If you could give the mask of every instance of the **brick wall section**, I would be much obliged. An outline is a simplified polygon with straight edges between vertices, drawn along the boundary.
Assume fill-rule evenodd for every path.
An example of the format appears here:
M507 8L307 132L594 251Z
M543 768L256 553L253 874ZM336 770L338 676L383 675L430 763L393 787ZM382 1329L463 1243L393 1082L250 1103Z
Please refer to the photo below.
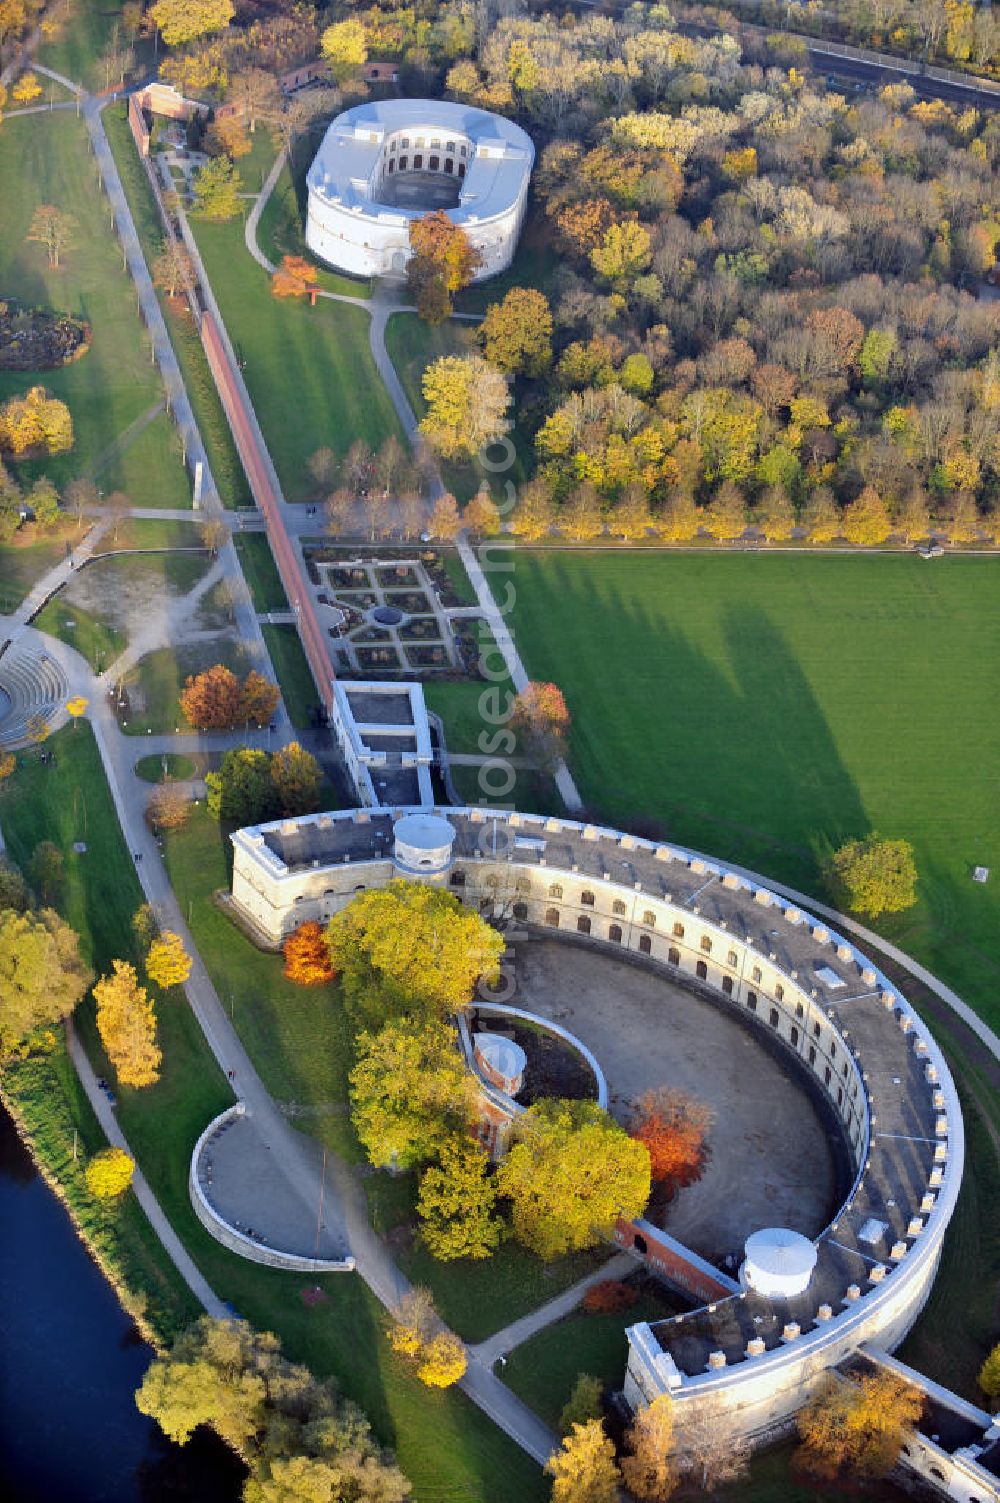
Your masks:
M212 314L206 310L201 319L202 343L254 498L264 518L268 537L277 568L291 607L295 613L300 639L316 685L318 696L329 715L333 706L333 673L324 635L302 577L298 561L281 516L280 503L270 479L254 432L232 374L220 334Z
M696 1254L644 1219L629 1223L620 1219L615 1231L615 1241L624 1248L639 1252L651 1268L700 1301L707 1303L732 1297L738 1286Z
M135 95L130 95L128 102L128 119L135 142L141 158L145 159L149 157L150 141L150 133L146 126L142 110Z

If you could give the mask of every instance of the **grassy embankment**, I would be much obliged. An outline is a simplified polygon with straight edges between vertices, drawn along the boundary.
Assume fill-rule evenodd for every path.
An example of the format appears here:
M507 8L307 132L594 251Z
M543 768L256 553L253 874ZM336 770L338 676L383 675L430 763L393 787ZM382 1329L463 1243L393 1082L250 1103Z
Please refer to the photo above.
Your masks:
M160 304L220 495L226 507L253 506L252 497L192 317L183 298L172 301L158 293ZM163 242L163 231L151 189L138 155L124 111L118 105L109 107L103 114L105 128L148 265L153 264Z
M69 406L76 438L71 452L50 459L28 461L14 466L18 479L29 481L46 472L59 487L76 477L90 475L104 492L123 489L137 506L189 507L190 492L173 421L159 408L164 396L157 372L150 362L148 341L136 311L134 293L97 184L85 124L72 112L58 112L10 122L0 136L0 179L4 184L4 231L0 241L0 281L6 297L79 315L91 324L93 342L88 352L70 365L42 372L0 372L0 401L40 383ZM42 203L54 204L72 216L75 223L73 238L58 268L49 268L44 248L25 239L34 210Z

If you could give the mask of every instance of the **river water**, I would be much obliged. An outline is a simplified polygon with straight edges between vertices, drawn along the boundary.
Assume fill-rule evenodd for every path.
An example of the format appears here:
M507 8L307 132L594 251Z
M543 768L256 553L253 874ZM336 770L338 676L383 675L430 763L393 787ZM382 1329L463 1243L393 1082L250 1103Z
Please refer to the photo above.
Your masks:
M152 1355L76 1235L62 1205L36 1173L8 1115L0 1107L0 1498L5 1503L189 1503L233 1503L240 1497L242 1468L212 1435L199 1434L183 1449L172 1444L135 1408L134 1395Z

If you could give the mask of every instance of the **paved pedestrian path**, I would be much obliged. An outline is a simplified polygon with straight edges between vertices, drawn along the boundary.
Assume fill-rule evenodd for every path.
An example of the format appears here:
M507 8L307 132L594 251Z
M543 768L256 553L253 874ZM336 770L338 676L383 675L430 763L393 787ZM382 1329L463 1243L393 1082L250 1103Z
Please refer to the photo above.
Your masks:
M147 1218L185 1283L208 1314L219 1319L227 1318L230 1312L197 1267L178 1237L150 1187L137 1162L132 1181L132 1189ZM70 1018L65 1024L68 1051L80 1082L109 1143L125 1150L135 1162L136 1157L126 1139L107 1097L98 1084L96 1076Z
M637 1255L620 1251L600 1267L534 1311L512 1323L470 1349L470 1354L487 1367L492 1367L496 1362L539 1332L574 1311L590 1288L601 1282L623 1280L642 1263Z

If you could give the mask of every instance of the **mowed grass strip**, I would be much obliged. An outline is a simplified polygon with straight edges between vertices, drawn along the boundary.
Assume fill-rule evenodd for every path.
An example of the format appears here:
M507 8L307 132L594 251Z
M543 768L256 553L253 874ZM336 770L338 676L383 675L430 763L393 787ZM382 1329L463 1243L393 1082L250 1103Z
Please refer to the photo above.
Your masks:
M953 984L991 1023L999 1023L1000 807L994 784L1000 712L983 674L1000 649L1000 574L992 558L950 558L930 563L911 555L855 558L668 555L613 557L518 551L516 570L515 636L531 677L558 682L573 714L571 761L585 802L612 823L657 821L673 837L821 895L820 868L827 849L871 829L913 841L920 878L918 907L878 927ZM984 886L971 881L974 865L991 866L995 877Z
M69 366L41 372L0 372L0 401L40 383L68 405L74 422L75 444L68 454L14 466L19 479L31 479L44 471L60 486L87 472L108 452L127 428L162 399L162 389L136 309L135 296L98 182L84 122L72 112L56 112L8 122L0 135L0 180L3 184L3 233L0 237L0 282L5 296L83 317L92 325L92 348ZM134 505L190 506L190 490L170 428L151 427L143 436L142 464L131 465L127 448L116 460L115 481L127 484ZM44 247L25 240L33 213L40 204L55 204L75 220L74 238L58 269L49 268Z
M287 712L293 725L298 728L307 728L312 722L312 715L320 703L315 682L295 625L265 625L261 628L267 650L279 684Z
M184 299L172 301L158 293L160 305L220 496L227 507L252 506L252 497L201 344L199 334ZM150 186L138 154L123 106L115 104L105 109L102 119L148 265L151 269L163 243L164 233Z
M262 613L288 610L288 602L267 537L264 533L235 533L234 544L256 610Z
M29 541L30 534L24 532L16 536L10 544L0 545L0 614L11 614L37 581L65 557L65 541L49 539Z
M268 276L246 251L241 220L215 225L192 218L191 224L233 345L244 364L243 373L264 437L273 458L286 499L297 502L311 499L313 483L305 465L311 453L326 445L342 457L355 439L363 439L375 450L391 434L404 438L385 388L374 365L368 341L368 313L362 309L321 298L314 309L303 300L273 299Z

